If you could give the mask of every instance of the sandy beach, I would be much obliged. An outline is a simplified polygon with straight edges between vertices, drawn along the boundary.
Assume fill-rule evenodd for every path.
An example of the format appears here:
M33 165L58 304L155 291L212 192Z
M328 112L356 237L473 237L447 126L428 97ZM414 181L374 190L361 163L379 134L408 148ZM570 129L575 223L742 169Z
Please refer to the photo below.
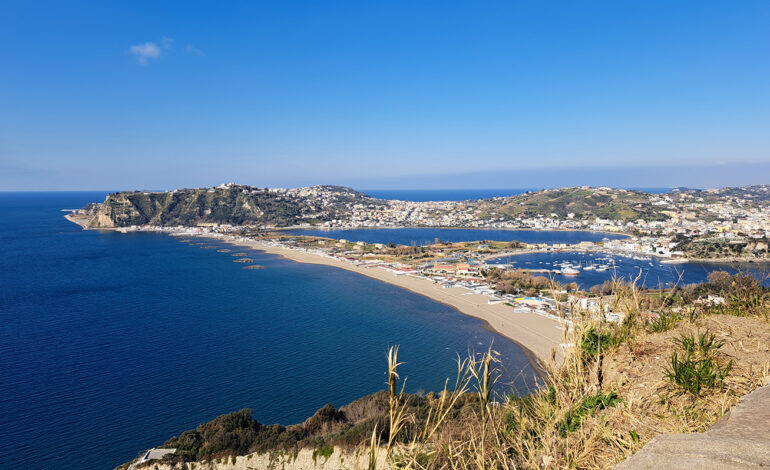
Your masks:
M84 229L87 229L89 221L94 217L81 215L73 212L64 216L65 219L80 226Z
M328 257L287 248L268 245L255 241L238 241L233 244L259 250L278 255L296 262L325 265L344 269L400 287L450 306L462 313L483 320L488 327L522 347L531 361L545 362L551 359L554 350L557 358L562 357L560 344L564 342L563 325L557 320L533 313L515 313L513 308L501 303L489 304L489 297L472 292L464 288L445 288L431 280L395 273L373 266L358 265Z

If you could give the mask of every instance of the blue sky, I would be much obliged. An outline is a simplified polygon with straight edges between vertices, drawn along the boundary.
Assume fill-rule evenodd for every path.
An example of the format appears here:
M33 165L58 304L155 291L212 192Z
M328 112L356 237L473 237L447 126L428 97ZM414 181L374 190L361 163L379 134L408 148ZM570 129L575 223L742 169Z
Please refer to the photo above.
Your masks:
M4 0L0 10L0 190L173 188L210 185L231 181L262 186L289 186L329 183L365 188L541 187L580 184L628 186L714 186L770 182L770 2L764 1L366 2L45 2Z

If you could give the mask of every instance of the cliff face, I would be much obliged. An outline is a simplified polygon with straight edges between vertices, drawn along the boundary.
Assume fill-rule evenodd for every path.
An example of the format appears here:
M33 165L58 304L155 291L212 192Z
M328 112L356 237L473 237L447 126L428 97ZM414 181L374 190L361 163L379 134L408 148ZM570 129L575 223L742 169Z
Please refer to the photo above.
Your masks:
M243 470L266 469L319 470L357 470L369 467L369 449L364 446L352 449L342 448L332 448L332 453L328 455L319 454L317 449L301 449L295 452L277 452L255 453L242 456L221 458L210 461L192 462L185 463L186 467L154 460L141 464L135 464L134 469L139 470L178 470L183 467L192 470ZM385 452L382 448L377 455L376 469L386 469ZM128 467L122 466L115 470L119 470Z
M80 212L92 217L87 228L106 228L148 225L173 226L179 225L192 226L202 223L211 223L241 225L253 223L285 226L300 223L328 220L338 216L343 204L352 200L371 199L362 194L347 188L326 187L304 188L305 193L289 192L278 192L246 186L229 185L210 189L186 189L169 192L122 192L108 195L104 202L87 206Z

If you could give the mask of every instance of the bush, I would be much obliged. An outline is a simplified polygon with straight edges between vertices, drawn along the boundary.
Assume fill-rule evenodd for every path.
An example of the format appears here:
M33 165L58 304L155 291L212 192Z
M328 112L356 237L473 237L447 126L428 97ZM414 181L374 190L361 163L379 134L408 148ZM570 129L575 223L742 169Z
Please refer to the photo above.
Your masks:
M626 338L624 331L616 331L615 334L609 332L600 334L595 328L591 328L583 333L580 349L584 364L586 364L596 359L599 349L601 343L601 350L606 351L612 349L620 345Z
M574 408L568 412L564 420L559 423L559 433L562 437L566 437L569 433L574 432L579 429L582 419L588 415L592 415L597 411L614 406L623 400L614 392L610 392L605 395L601 390L595 395L586 397Z
M678 316L672 313L660 313L657 317L652 320L648 320L645 325L648 331L654 333L659 333L667 331L675 327L678 320Z
M334 450L334 445L326 444L314 450L312 456L314 463L318 457L323 457L326 461L333 454Z
M708 275L708 283L703 286L708 293L715 293L724 297L724 303L711 307L711 313L718 313L742 316L762 315L767 317L768 305L770 301L770 290L761 284L768 280L768 276L753 275L746 273L739 273L732 275L723 271L714 271Z
M679 347L680 351L672 354L670 368L666 370L668 380L683 391L697 397L707 390L718 387L722 387L724 380L732 369L733 362L729 361L726 365L722 366L719 359L719 349L724 345L723 341L716 340L715 335L707 331L696 336L683 334L673 340Z

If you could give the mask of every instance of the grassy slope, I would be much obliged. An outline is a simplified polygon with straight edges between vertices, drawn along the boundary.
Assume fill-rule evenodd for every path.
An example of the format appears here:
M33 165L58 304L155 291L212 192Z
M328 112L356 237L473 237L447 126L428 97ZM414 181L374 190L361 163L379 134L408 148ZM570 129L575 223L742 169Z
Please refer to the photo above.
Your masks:
M547 215L554 213L563 219L571 212L577 219L598 217L614 220L630 221L641 218L647 220L663 220L667 218L659 209L649 204L647 194L634 191L574 188L561 189L535 192L502 199L481 201L477 204L482 213L488 217L495 217L501 215L513 217L523 214L531 216L536 215Z

